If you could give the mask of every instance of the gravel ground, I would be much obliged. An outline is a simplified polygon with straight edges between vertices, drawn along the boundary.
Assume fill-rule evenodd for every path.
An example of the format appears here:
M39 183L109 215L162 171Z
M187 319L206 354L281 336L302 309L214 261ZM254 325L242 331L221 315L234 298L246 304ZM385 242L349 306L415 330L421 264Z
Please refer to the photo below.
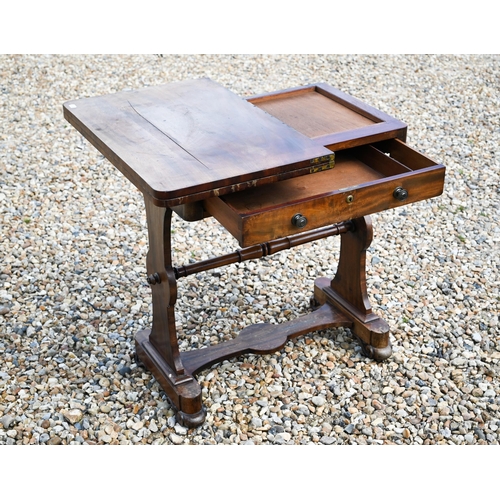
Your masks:
M0 444L320 444L500 444L499 223L500 56L485 56L249 56L210 55L58 56L0 55ZM209 416L203 426L190 430L175 424L174 411L154 378L134 363L133 334L151 324L150 290L145 281L147 235L141 194L62 118L63 101L206 75L242 96L324 81L408 123L408 144L447 166L446 188L442 197L374 215L374 242L369 250L368 285L373 308L390 324L394 355L381 364L364 358L348 329L327 330L306 336L271 356L245 356L206 370L199 375ZM262 259L179 280L178 320L182 350L233 337L242 327L260 321L281 322L306 313L315 277L335 273L339 238L330 238ZM176 217L173 238L176 264L234 250L236 243L213 219L187 224Z

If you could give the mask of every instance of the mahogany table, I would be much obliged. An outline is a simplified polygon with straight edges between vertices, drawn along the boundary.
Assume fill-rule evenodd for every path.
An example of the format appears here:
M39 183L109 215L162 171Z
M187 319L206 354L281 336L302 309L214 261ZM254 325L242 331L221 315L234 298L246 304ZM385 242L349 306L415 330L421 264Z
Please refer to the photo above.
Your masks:
M147 281L151 285L153 316L151 329L138 332L135 339L137 360L151 371L177 410L177 420L188 428L203 424L206 415L196 374L206 367L244 353L271 353L281 349L288 340L318 330L341 326L349 328L360 341L364 354L376 360L386 359L391 353L388 324L372 312L367 292L365 271L366 251L372 240L370 214L441 195L446 168L405 145L407 125L374 108L325 84L317 84L244 99L207 78L66 102L63 107L65 118L143 193L148 227ZM183 277L232 263L264 257L284 249L337 234L341 236L340 257L335 277L316 279L310 314L279 325L255 324L244 329L232 340L204 348L180 352L174 311L177 297L177 281ZM174 267L172 263L170 234L172 210L189 222L213 216L238 240L240 247L232 253L196 263Z

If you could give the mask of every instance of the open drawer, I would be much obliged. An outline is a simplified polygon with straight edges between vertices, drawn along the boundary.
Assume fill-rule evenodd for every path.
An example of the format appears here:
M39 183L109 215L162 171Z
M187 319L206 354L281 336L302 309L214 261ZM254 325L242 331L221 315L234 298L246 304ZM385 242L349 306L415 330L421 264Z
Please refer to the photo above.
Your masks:
M398 139L390 139L373 144L361 146L337 152L334 168L218 197L212 197L204 200L204 209L218 220L239 242L242 247L264 242L374 213L438 196L442 193L446 168L417 152Z

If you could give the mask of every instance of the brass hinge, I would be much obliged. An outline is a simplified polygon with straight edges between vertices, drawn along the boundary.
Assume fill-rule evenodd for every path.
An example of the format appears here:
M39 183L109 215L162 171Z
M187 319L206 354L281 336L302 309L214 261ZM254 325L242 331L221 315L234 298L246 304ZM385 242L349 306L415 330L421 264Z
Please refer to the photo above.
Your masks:
M333 169L335 165L335 153L332 154L312 159L310 162L311 164L310 173L314 173L326 170Z

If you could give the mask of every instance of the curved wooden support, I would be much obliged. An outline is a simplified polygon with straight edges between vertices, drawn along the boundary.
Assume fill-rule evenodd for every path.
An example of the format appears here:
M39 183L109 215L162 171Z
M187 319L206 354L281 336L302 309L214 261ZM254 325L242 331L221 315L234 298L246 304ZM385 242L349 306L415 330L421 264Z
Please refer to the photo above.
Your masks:
M367 293L366 282L366 251L369 247L373 238L373 233L371 219L369 216L353 220L354 230L341 234L341 247L339 261L337 271L335 276L331 282L331 289L343 297L356 309L366 315L371 314L371 307Z
M315 281L314 303L321 304L327 302L331 304L352 320L352 332L361 342L365 354L369 357L378 361L386 359L391 355L392 351L389 334L389 326L385 321L372 312L371 305L369 301L366 284L366 251L372 240L373 234L371 220L369 216L353 220L354 230L341 235L341 248L338 268L335 277L331 281L327 278L320 278Z
M148 280L152 289L152 298L153 320L151 334L148 339L165 360L176 375L181 375L185 372L180 357L175 322L175 315L174 308L177 298L177 284L171 260L171 219L172 211L168 208L155 206L149 197L145 197L149 244L149 248L146 261L147 265Z
M223 360L244 354L252 353L259 354L269 354L282 349L287 341L310 332L333 327L344 326L349 326L353 323L344 315L333 308L328 303L313 312L284 323L275 325L265 323L252 325L243 329L235 339L201 349L194 350L181 353L183 363L189 373L195 374L203 369Z

